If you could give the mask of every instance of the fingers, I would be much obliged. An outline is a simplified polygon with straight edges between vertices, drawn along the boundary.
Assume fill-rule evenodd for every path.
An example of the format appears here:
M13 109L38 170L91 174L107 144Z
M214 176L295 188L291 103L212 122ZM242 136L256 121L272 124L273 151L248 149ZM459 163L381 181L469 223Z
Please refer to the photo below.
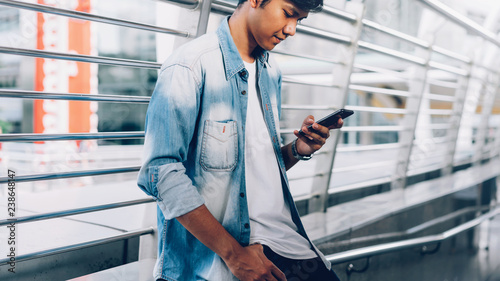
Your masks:
M307 126L303 126L301 129L304 134L302 137L295 134L296 136L300 138L306 143L310 145L318 144L322 146L326 141L326 140L330 135L329 128L320 125L316 123L312 123L312 129L308 129Z
M287 281L285 274L277 267L274 265L272 266L274 267L271 272L275 278L276 280L281 281Z

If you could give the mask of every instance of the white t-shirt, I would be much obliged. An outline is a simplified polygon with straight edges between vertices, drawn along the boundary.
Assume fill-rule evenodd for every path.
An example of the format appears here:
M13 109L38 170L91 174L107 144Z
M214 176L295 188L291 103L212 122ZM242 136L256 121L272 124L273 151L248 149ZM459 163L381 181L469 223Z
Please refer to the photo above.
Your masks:
M260 243L269 247L279 255L293 259L307 259L317 257L316 253L312 250L309 242L297 232L297 228L292 220L289 206L285 203L278 163L274 151L269 133L264 120L260 96L257 92L256 81L256 63L244 63L249 75L248 82L248 100L245 133L245 167L246 187L251 231L250 238L250 244ZM277 125L279 120L275 120Z

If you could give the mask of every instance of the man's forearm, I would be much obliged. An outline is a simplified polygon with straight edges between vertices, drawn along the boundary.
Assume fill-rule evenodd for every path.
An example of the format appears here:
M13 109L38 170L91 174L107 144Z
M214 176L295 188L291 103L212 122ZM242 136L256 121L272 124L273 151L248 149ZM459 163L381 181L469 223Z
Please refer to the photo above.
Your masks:
M226 230L215 218L210 212L205 205L203 205L186 214L176 218L183 226L201 242L221 257L225 261L230 259L232 254L241 248L241 246Z
M176 218L183 226L201 242L221 257L231 271L238 279L243 281L252 280L273 280L286 281L285 275L264 255L263 248L260 244L251 245L246 247L242 247L211 214L205 205L203 205L186 214Z

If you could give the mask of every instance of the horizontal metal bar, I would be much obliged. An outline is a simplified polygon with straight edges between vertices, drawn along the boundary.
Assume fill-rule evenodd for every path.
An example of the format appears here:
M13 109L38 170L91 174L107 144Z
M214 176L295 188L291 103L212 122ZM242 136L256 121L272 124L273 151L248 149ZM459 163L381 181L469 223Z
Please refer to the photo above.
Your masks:
M226 15L230 15L233 13L237 6L238 1L233 2L217 0L213 0L212 3L211 7L212 11Z
M328 40L347 45L351 45L352 41L350 37L348 36L343 35L334 33L303 25L297 25L296 28L297 32L298 32L316 37L316 38L320 38Z
M94 133L80 133L58 134L0 134L0 142L25 142L48 141L78 140L99 139L125 139L140 138L144 138L144 131L132 131L130 132L116 132Z
M420 114L437 115L450 115L454 112L452 110L442 109L429 109L425 110L422 110Z
M456 97L454 96L450 96L438 94L425 93L423 97L423 98L431 100L444 101L450 102L454 102L456 101Z
M0 89L0 97L9 98L37 99L58 100L65 100L88 101L108 102L123 103L133 103L148 104L150 100L150 97L142 96L133 96L113 95L89 94L67 93L56 93L33 91L16 90Z
M302 54L294 53L288 53L281 51L277 50L273 50L270 52L281 55L290 56L298 58L302 58L307 59L314 60L322 62L337 64L344 64L341 62L337 61L330 58L324 57L314 56Z
M96 63L106 65L141 68L154 69L160 69L161 65L160 63L144 61L115 58L96 56L85 55L54 52L38 50L34 50L18 48L12 48L8 47L0 46L0 53L7 54L34 57L52 59L57 59L74 61L92 63Z
M344 132L397 132L405 130L405 127L401 126L349 126L345 127L342 127L340 130Z
M406 97L410 97L411 96L409 92L407 91L388 89L377 87L373 87L360 85L350 84L348 89L361 91L369 93L370 92L384 94L398 96Z
M414 144L419 145L425 145L445 143L448 142L448 138L446 136L437 138L439 137L430 138L416 139L413 142Z
M373 256L402 250L428 244L441 242L477 226L483 222L500 214L500 209L496 209L477 218L453 228L440 234L427 236L388 243L365 247L330 255L325 258L333 264L338 264L349 261Z
M349 22L354 24L355 23L358 21L357 16L353 14L328 6L323 6L322 11L322 12L326 14L331 15L338 18Z
M293 181L299 180L312 178L317 177L324 176L328 174L327 172L322 173L318 172L319 173L315 173L310 175L306 175L295 177L293 177L288 180Z
M361 106L345 106L346 109L349 109L354 111L369 112L383 113L394 114L407 114L408 112L406 109L394 108L377 107Z
M413 44L426 49L430 47L429 43L423 40L418 38L390 28L384 26L375 22L371 21L367 19L363 19L362 21L363 25L370 28L375 29L386 34Z
M234 11L236 6L237 5L232 3L221 1L213 1L211 7L211 12L224 15L231 15Z
M359 171L361 170L374 168L385 167L395 165L396 161L397 160L391 160L389 161L383 161L371 163L363 164L348 166L344 166L336 168L334 166L333 171L333 173L347 172L354 171Z
M17 224L44 220L57 218L88 213L130 206L148 203L155 202L154 198L146 198L142 199L139 199L123 202L107 204L95 206L79 208L68 210L47 213L27 216L8 219L0 220L0 226L8 225L14 222ZM15 221L12 220L15 219Z
M438 130L449 129L451 125L452 124L447 123L437 124L429 124L427 123L417 127L420 127L415 129L421 131L419 130L425 131L430 129L434 130Z
M466 17L439 1L433 0L420 0L420 2L424 3L433 10L444 16L446 18L461 26L466 29L475 33L481 37L500 47L500 42L497 38L496 34L486 29L481 25Z
M52 255L59 254L80 249L96 246L113 242L120 241L128 239L145 235L154 234L155 230L153 227L149 227L116 235L101 239L94 240L90 241L66 246L47 250L16 256L16 262L26 261L28 260L46 257ZM10 258L0 260L0 266L10 263Z
M282 107L282 109L293 110L335 110L339 108L337 107L330 106L312 105L299 105L283 104Z
M449 66L449 65L444 64L433 61L430 61L429 64L430 67L441 70L451 73L456 74L462 76L468 76L469 74L468 72L459 68Z
M288 76L283 76L282 78L282 82L287 83L293 84L297 84L313 86L325 87L334 88L338 88L338 86L333 84L330 84L314 83L303 80L295 79Z
M397 132L405 130L405 127L401 126L347 126L340 128L340 131L345 132ZM298 129L297 128L293 129L287 128L282 128L280 131L281 134L293 134L293 132Z
M398 78L404 80L408 80L409 78L403 73L386 69L384 68L377 67L361 64L354 64L353 67L359 69L367 71L379 73L386 74L390 75L396 78Z
M465 63L470 64L472 61L472 59L466 56L453 52L438 46L434 45L433 44L432 49L433 51L442 55L461 61Z
M64 9L40 4L28 3L15 0L0 0L0 5L1 5L38 12L53 14L73 18L121 26L125 27L138 29L168 34L185 37L189 37L189 33L185 31L181 31L173 29L160 27L152 25L139 23L130 21L107 17L87 13L78 11Z
M156 0L160 2L168 3L181 4L179 5L185 6L190 8L194 8L198 6L199 5L199 1L195 0Z
M431 78L426 80L428 84L437 86L444 87L452 89L458 89L459 86L458 83L454 82L451 82L434 79Z
M377 178L351 184L349 184L341 186L334 187L329 189L328 192L329 195L341 193L342 192L351 191L355 190L369 187L383 184L387 184L391 182L391 177L389 176L385 176L383 177Z
M389 56L407 61L413 63L423 66L427 65L427 61L424 59L416 56L410 55L384 47L370 43L362 41L358 41L358 46L361 48L365 49Z
M136 172L140 170L141 166L131 166L133 167L128 167L105 169L88 170L80 171L63 172L57 173L52 173L36 174L30 175L16 176L16 182L27 182L36 181L49 180L78 177L93 176L107 175L112 174L123 173ZM0 177L0 184L6 183L10 182L8 177Z
M382 144L368 145L346 146L338 146L336 150L338 152L349 152L370 151L376 150L395 149L400 148L403 146L399 143L390 143L386 144Z

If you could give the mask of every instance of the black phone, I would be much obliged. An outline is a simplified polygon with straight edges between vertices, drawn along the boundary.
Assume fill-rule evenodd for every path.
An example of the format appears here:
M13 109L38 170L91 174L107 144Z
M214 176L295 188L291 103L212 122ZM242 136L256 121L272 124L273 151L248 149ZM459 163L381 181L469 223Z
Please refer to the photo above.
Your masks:
M350 116L354 113L354 111L346 109L340 109L328 115L317 121L315 122L321 125L327 127L328 127L336 123L340 117L341 118L344 119ZM312 124L307 127L309 131L310 130L315 130L313 129L312 128ZM305 135L305 133L301 130L298 132L303 135Z

